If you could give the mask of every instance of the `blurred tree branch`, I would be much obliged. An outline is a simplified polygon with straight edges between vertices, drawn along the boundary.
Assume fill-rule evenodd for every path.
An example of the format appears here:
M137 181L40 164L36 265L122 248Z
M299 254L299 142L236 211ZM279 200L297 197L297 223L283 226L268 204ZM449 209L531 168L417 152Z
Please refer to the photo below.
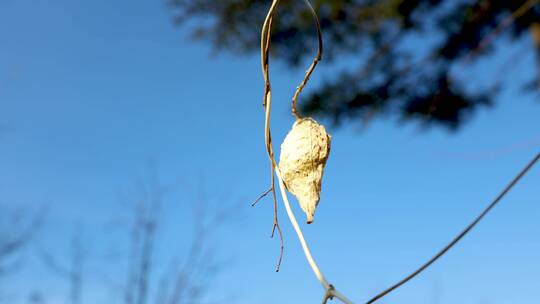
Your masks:
M24 247L28 245L42 225L46 212L46 208L41 208L32 215L28 215L21 211L19 211L12 213L4 212L0 216L0 277L17 269L18 262L12 262L12 260ZM0 207L0 209L6 209L4 208Z
M83 296L83 283L84 265L86 261L87 254L87 250L84 248L82 238L82 229L73 229L73 235L70 241L70 252L69 256L70 260L66 264L62 264L61 260L54 257L49 251L42 249L40 253L41 258L44 263L53 273L69 283L69 294L68 299L71 304L81 304Z
M164 249L169 252L171 245L157 242L156 238L161 231L164 202L164 197L170 192L175 191L171 187L163 186L155 177L148 183L139 183L132 215L133 219L131 229L127 277L125 289L124 304L146 304L150 303L165 304L199 303L209 294L205 286L216 273L218 266L215 256L215 249L211 236L230 216L230 211L225 208L212 205L202 197L192 203L193 209L193 226L191 236L185 233L172 242L189 242L186 251L169 254L170 266L158 276L156 275L158 263L155 256L158 251Z
M536 39L537 25L540 21L540 5L538 0L518 0L514 1L496 0L367 0L363 1L343 0L313 0L325 37L325 63L330 64L337 63L341 57L358 58L361 63L352 69L344 69L335 65L337 73L301 102L300 112L304 115L315 115L331 119L336 125L348 120L367 122L377 116L393 116L402 121L416 121L425 126L438 125L455 131L476 112L493 104L499 88L498 75L485 75L485 80L494 85L487 88L467 88L468 79L456 76L454 72L456 66L482 60L494 49L496 39L522 39L528 31L536 42L534 50L540 60L540 45ZM240 53L252 52L258 49L258 26L262 23L269 2L261 0L171 0L179 25L196 19L200 22L189 23L194 38L210 41L214 47ZM309 58L316 37L312 30L312 22L301 1L283 0L274 23L271 54L293 66ZM509 32L509 36L500 36L505 31ZM540 62L537 69L540 76Z

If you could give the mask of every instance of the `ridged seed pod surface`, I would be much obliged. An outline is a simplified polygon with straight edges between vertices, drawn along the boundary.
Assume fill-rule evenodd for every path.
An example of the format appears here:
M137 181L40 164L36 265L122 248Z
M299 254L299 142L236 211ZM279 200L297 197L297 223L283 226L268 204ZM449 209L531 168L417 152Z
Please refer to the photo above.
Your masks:
M279 167L284 182L287 188L297 199L301 207L306 214L307 218L307 224L312 223L315 211L320 199L320 195L323 172L330 151L331 137L327 133L324 127L311 118L303 118L296 121L283 142L281 148Z

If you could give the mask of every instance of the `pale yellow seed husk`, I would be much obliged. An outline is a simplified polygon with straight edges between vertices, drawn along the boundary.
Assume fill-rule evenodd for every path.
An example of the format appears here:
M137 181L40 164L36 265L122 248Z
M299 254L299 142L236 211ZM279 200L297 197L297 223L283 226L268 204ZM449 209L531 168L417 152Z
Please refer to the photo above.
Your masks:
M284 182L287 188L297 199L301 207L306 214L308 224L312 222L316 208L320 199L321 185L324 168L330 152L331 136L328 135L324 127L311 118L303 118L296 121L283 142L281 148L279 167Z

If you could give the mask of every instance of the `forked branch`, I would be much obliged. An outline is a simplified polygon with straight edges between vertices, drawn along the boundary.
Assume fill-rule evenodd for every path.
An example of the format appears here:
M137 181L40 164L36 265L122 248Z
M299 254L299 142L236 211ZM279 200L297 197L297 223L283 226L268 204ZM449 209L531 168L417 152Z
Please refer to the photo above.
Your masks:
M271 30L273 19L279 0L273 0L272 4L263 24L261 36L261 61L263 76L265 84L264 89L263 106L265 110L265 144L270 163L271 183L270 188L266 193L271 192L274 205L274 218L271 236L273 237L276 229L277 229L280 240L280 254L276 268L276 272L279 271L283 255L283 238L277 215L277 200L275 191L274 168L276 165L271 137L270 123L271 95L271 87L269 75L269 51ZM261 197L266 195L265 193Z

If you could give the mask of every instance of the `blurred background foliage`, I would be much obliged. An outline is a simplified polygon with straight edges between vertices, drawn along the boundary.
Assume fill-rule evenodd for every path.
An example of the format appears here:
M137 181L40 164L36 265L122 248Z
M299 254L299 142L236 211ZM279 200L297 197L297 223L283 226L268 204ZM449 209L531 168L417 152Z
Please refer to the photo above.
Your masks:
M533 41L530 45L540 60L540 3L536 0L476 0L313 0L313 5L318 13L323 30L325 45L324 63L335 65L340 72L319 87L301 102L303 113L331 119L336 124L349 120L365 122L378 115L389 115L403 121L417 121L426 126L439 125L455 131L474 112L494 104L497 93L504 83L498 75L484 75L493 80L488 88L467 88L465 79L454 74L456 65L473 63L482 59L496 48L494 40L505 39L506 45L527 35ZM271 1L253 0L172 0L172 4L177 10L177 21L181 24L194 19L199 20L192 33L194 38L208 40L217 48L243 53L258 51L260 26ZM295 67L313 57L316 39L313 21L303 1L283 0L280 5L274 26L271 50L273 57ZM337 67L338 59L346 56L361 64L348 69ZM538 90L539 79L531 79L522 86L530 90Z

